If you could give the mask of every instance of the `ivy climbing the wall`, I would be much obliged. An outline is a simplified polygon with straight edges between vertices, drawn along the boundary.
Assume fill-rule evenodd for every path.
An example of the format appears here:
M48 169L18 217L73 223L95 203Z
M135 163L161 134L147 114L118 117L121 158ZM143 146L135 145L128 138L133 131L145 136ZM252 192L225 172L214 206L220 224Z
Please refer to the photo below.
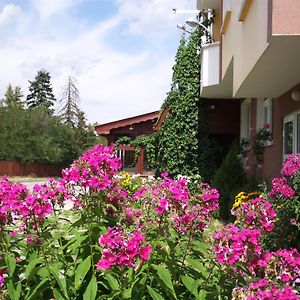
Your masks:
M206 180L210 180L214 170L213 161L214 152L212 142L209 137L209 129L206 122L204 105L200 95L200 38L203 33L199 28L192 33L188 40L184 34L176 55L171 88L162 107L169 107L169 114L158 134L157 140L158 144L157 155L157 174L167 171L173 177L179 174L191 176L190 175L200 174Z

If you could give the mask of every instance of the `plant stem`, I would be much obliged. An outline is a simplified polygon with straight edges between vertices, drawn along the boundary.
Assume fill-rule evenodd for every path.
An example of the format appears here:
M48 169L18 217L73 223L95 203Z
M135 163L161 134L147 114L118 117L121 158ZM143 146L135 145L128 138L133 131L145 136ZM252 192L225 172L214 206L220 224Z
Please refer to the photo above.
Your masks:
M181 264L182 269L184 266L185 260L187 256L190 244L191 244L192 238L194 231L194 227L190 232L188 241L186 245L185 251Z
M88 200L90 195L86 195L85 193L84 201L86 206L86 210L88 222L88 228L89 244L91 260L92 268L92 272L95 276L95 267L94 256L93 247L92 230L92 221L93 223L92 215L92 211L91 213L92 208L89 201Z

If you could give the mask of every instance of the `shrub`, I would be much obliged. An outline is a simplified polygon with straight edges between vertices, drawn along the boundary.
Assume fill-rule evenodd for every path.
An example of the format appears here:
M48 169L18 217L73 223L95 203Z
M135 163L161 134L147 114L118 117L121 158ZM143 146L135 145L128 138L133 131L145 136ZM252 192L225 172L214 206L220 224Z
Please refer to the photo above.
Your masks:
M240 160L238 156L238 149L234 144L230 149L221 166L217 171L212 181L212 185L217 188L220 193L220 205L219 212L222 219L227 221L231 219L230 213L234 198L237 193L242 190L246 182L246 175Z

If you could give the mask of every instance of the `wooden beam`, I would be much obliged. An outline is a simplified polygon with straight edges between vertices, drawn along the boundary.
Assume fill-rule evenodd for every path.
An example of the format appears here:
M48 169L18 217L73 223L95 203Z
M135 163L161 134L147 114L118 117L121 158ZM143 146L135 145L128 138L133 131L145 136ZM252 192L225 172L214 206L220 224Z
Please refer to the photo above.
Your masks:
M244 21L252 4L253 0L243 0L243 1L240 12L239 17L239 21L242 22Z
M225 34L225 32L226 32L230 21L231 15L231 11L226 11L226 12L222 26L220 32L221 35Z

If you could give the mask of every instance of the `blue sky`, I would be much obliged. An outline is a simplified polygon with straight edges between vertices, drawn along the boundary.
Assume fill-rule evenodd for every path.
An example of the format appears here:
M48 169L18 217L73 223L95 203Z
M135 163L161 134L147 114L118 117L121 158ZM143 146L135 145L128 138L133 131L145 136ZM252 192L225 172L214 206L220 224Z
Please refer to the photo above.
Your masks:
M194 14L173 13L172 8L194 10L196 5L195 0L0 0L0 98L2 98L9 83L21 86L25 97L28 92L29 80L33 80L38 70L43 69L49 71L52 78L53 89L57 99L61 98L62 90L69 76L75 77L78 83L81 99L80 107L85 112L89 122L103 123L152 111L159 109L170 87L174 58L182 32L176 28L177 23L182 23Z

